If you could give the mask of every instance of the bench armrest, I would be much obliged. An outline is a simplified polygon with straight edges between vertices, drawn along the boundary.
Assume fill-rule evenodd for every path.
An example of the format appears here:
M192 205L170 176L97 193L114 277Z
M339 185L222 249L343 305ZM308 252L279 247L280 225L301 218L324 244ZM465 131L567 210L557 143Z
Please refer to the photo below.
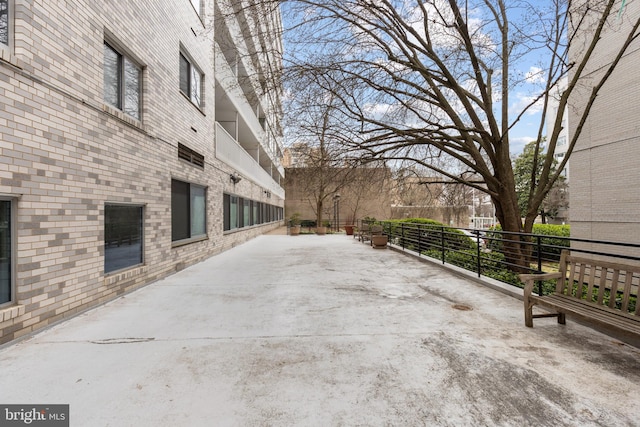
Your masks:
M552 273L530 274L520 274L519 277L525 284L524 291L525 298L531 295L535 281L544 280L558 279L562 277L562 272L554 272Z

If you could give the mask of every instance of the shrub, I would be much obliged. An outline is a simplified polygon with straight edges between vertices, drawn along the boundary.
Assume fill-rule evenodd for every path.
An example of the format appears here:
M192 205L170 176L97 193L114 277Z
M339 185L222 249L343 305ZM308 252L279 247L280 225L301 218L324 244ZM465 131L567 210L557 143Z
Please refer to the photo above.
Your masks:
M532 231L532 258L536 259L538 255L537 236L540 236L540 243L542 247L541 254L542 259L546 261L559 261L561 250L570 246L568 238L570 237L570 225L534 224ZM495 251L502 252L502 243L503 235L501 232L501 228L498 224L487 233L487 246L490 250Z
M409 218L407 219L384 221L385 231L392 237L397 239L398 244L408 249L415 250L420 252L425 251L441 249L444 241L444 248L447 250L462 250L473 249L475 245L472 239L471 239L459 230L445 225L437 221L424 218Z

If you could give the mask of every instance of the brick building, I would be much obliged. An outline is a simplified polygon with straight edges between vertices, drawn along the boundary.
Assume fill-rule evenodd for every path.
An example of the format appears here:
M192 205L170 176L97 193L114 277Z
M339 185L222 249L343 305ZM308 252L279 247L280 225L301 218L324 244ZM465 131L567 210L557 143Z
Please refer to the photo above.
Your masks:
M282 224L284 201L281 159L280 88L269 80L279 63L281 25L278 10L259 10L253 1L167 0L136 2L77 0L0 0L0 343L10 341L172 273Z

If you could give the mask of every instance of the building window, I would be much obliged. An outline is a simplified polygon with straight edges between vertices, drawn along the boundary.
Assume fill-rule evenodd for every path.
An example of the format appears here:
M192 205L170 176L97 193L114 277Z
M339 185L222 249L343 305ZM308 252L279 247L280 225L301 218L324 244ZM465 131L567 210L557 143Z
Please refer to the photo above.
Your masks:
M12 222L12 203L8 200L0 200L0 305L13 301L13 279L12 274L13 270L12 265L13 261Z
M142 264L143 260L143 206L137 206L110 204L106 204L105 207L105 273L108 273Z
M9 45L10 35L10 0L0 0L0 44Z
M557 146L563 146L567 144L567 140L566 136L559 136L557 140Z
M105 102L119 109L138 120L140 120L141 86L141 67L137 65L126 56L120 53L107 43L104 43L104 98Z
M260 220L258 212L259 212L259 207L260 203L253 200L252 205L252 223L255 224L261 224L261 220Z
M251 220L251 215L250 200L244 199L243 202L243 225L246 227L252 225Z
M172 179L172 241L178 241L197 237L206 236L206 188L201 186L196 185Z
M241 198L227 194L223 194L224 231L228 231L240 228L263 224L274 221L283 217L283 208L253 200Z
M199 107L202 107L201 93L203 76L201 72L182 54L180 54L180 89L193 103Z

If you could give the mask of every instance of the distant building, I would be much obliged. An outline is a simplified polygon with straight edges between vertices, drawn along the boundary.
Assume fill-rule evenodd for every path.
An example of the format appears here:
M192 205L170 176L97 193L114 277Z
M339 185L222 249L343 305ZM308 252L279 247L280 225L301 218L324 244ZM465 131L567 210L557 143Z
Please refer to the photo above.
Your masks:
M317 216L317 201L320 195L318 182L323 180L325 198L323 202L322 215L324 221L329 221L332 226L348 224L352 224L365 217L372 217L378 219L389 219L391 215L391 175L388 168L382 167L343 168L330 168L322 172L321 178L317 169L302 167L286 169L286 178L284 182L287 198L285 202L285 210L287 218L296 213L300 214L302 220L315 220Z
M284 197L281 157L280 87L271 77L280 65L280 18L278 10L263 8L252 0L157 0L146 2L106 0L38 1L0 0L0 343L7 342L158 279L282 224Z

